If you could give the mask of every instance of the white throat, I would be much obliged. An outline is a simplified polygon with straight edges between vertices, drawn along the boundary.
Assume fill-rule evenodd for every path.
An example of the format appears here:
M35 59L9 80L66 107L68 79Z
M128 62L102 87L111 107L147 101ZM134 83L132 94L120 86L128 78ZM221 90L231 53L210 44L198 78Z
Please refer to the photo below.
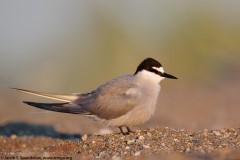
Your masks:
M151 81L153 83L160 83L160 81L161 81L166 77L162 77L152 72L145 70L141 70L143 71L138 72L136 76L141 79L145 79Z

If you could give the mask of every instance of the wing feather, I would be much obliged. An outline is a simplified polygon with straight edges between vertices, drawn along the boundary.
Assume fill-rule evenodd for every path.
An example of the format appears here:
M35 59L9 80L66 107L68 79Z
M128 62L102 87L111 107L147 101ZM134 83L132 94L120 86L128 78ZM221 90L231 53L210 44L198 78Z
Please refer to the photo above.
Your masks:
M138 88L134 82L133 78L129 75L127 75L112 80L101 86L94 91L84 95L83 96L79 95L80 97L74 101L72 102L78 104L83 108L83 109L100 118L105 119L107 120L116 118L121 116L132 110L138 101L139 95Z
M87 112L77 105L69 103L43 103L33 102L23 101L23 103L27 104L34 107L47 110L51 111L67 113L76 114L88 115L89 113Z
M27 90L26 89L14 88L13 88L11 88L17 90L17 91L30 94L42 97L51 99L56 100L62 101L65 102L70 102L78 98L78 96L74 95L57 94L49 93L40 92Z

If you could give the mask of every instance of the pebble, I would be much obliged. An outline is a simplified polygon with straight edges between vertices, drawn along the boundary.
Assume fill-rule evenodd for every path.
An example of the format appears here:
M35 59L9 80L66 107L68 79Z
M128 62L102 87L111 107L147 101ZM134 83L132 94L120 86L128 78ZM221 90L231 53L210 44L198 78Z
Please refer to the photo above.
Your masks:
M143 148L147 149L151 147L148 145L143 145Z
M103 151L98 154L98 155L100 158L105 156L106 155L106 151Z
M129 145L135 143L136 140L134 139L132 140L128 140L127 143Z
M151 138L152 136L153 135L149 132L147 132L147 136Z
M85 134L81 137L82 141L86 141L88 139L88 135L86 134Z
M128 146L126 146L125 149L128 150L131 148Z
M140 156L141 152L139 151L137 151L137 153L136 151L134 155L136 156Z
M225 133L224 136L224 138L227 138L231 135L229 133Z
M199 143L201 141L198 139L192 139L192 142L195 143Z
M236 134L235 136L238 142L239 141L240 143L240 132L237 136Z
M219 131L213 131L213 134L217 135L215 136L220 136L221 135Z
M181 142L177 139L174 139L174 142Z
M46 150L43 154L44 157L48 157L49 156L49 152L46 152Z
M88 147L85 143L82 147L84 148L84 149Z
M112 160L122 160L122 158L118 156L114 155L112 158Z
M192 149L188 148L184 151L186 152L190 152L190 150Z
M146 138L143 136L139 136L138 139L140 140L144 140Z
M9 137L13 140L15 140L17 137L17 135L15 134L13 134Z

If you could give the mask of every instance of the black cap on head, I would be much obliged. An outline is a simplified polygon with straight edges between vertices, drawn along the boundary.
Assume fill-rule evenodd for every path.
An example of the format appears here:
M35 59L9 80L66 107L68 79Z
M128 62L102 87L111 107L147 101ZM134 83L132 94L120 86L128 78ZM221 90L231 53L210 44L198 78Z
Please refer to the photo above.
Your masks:
M163 66L156 60L152 58L147 58L145 59L141 62L137 68L136 72L134 73L136 74L140 71L144 70L151 71L152 71L152 67L156 67L159 68Z
M164 72L162 72L156 69L157 68L161 68L162 66L158 61L152 58L147 58L145 59L141 62L137 68L137 69L134 75L135 75L139 72L143 70L148 70L146 71L152 72L162 77L174 79L178 79L175 76L168 74Z

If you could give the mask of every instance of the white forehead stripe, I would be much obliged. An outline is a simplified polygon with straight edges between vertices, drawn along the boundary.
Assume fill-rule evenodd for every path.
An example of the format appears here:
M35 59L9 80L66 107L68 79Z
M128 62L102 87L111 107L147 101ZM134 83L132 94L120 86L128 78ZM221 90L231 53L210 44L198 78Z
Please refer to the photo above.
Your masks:
M154 69L162 73L164 73L163 67L158 68L160 67L151 67Z

